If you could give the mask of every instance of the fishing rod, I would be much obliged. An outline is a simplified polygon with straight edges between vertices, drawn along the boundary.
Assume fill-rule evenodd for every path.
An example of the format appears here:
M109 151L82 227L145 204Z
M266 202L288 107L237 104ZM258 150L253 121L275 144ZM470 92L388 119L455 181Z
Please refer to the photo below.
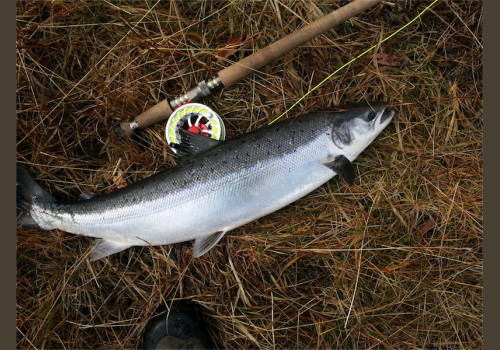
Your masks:
M338 25L381 2L383 0L355 0L304 27L284 37L272 44L250 55L218 72L217 76L207 82L203 81L187 92L170 101L165 99L139 115L132 121L122 122L114 127L115 133L120 136L130 136L135 130L144 128L153 124L171 117L176 109L184 104L196 101L213 93L216 89L233 85L272 61L281 57L290 51L310 40L324 33ZM196 111L207 112L196 117L195 125L202 117L214 124L218 121L222 124L220 118L206 106L202 107L196 106L188 110L184 110L174 117L173 123L178 121L181 116ZM211 132L214 130L198 130L198 133ZM218 134L223 136L223 130L217 130ZM167 139L169 130L167 124Z

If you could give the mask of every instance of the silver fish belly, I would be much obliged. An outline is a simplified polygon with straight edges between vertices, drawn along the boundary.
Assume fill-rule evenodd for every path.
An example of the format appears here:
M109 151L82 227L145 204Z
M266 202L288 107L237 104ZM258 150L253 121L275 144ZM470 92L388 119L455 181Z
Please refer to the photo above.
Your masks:
M347 166L367 147L391 120L393 112L385 112L384 107L372 110L368 109L351 113L316 113L258 130L235 139L222 142L172 168L118 191L72 204L59 204L33 181L29 184L35 188L38 196L31 193L26 200L19 200L25 197L18 185L18 205L24 212L26 223L46 229L56 229L100 239L92 254L93 261L135 245L160 245L195 240L194 256L200 256L213 247L226 232L280 209L309 193L326 182ZM18 184L27 184L30 180L18 175Z

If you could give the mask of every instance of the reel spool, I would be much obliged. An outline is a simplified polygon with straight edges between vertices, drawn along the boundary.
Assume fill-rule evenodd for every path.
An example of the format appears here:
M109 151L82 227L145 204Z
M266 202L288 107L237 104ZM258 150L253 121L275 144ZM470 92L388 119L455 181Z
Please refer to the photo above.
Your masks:
M199 103L187 103L179 107L172 113L167 122L165 134L169 145L173 152L177 154L177 150L170 145L173 143L180 144L181 140L179 132L179 128L217 140L225 140L225 127L222 120L218 114L208 107Z

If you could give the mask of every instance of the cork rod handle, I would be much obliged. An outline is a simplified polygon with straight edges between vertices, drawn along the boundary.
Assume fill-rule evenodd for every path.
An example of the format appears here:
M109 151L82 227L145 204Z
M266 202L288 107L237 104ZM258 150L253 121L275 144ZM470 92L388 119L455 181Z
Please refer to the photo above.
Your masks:
M139 115L131 122L123 122L115 126L114 131L119 136L130 136L134 130L140 128L144 128L155 123L168 118L173 112L168 101L165 99L160 102L154 106L148 109Z

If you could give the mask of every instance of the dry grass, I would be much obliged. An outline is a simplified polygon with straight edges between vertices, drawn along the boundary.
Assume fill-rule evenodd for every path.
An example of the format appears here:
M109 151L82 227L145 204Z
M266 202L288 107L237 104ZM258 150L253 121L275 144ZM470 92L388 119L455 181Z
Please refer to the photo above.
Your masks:
M17 229L17 330L18 348L139 348L144 327L160 305L170 306L173 300L191 299L202 308L214 340L223 348L482 348L482 2L446 0L377 50L403 59L401 66L391 67L365 57L346 68L292 111L290 116L347 103L385 99L393 103L397 112L395 120L356 162L358 178L354 187L335 179L289 207L229 233L216 248L198 260L191 257L191 243L149 248L135 248L91 264L87 258L93 240L61 232ZM18 1L17 6L17 159L60 200L75 200L79 193L105 193L176 164L163 136L164 124L158 124L124 141L109 133L115 123L129 119L166 96L172 98L235 61L268 44L339 5L338 1L296 2L265 1L253 2L109 2ZM428 2L390 1L292 52L243 81L203 101L224 117L229 137L260 127L273 119L329 73L413 18ZM226 60L215 55L232 37L245 35L244 45Z

